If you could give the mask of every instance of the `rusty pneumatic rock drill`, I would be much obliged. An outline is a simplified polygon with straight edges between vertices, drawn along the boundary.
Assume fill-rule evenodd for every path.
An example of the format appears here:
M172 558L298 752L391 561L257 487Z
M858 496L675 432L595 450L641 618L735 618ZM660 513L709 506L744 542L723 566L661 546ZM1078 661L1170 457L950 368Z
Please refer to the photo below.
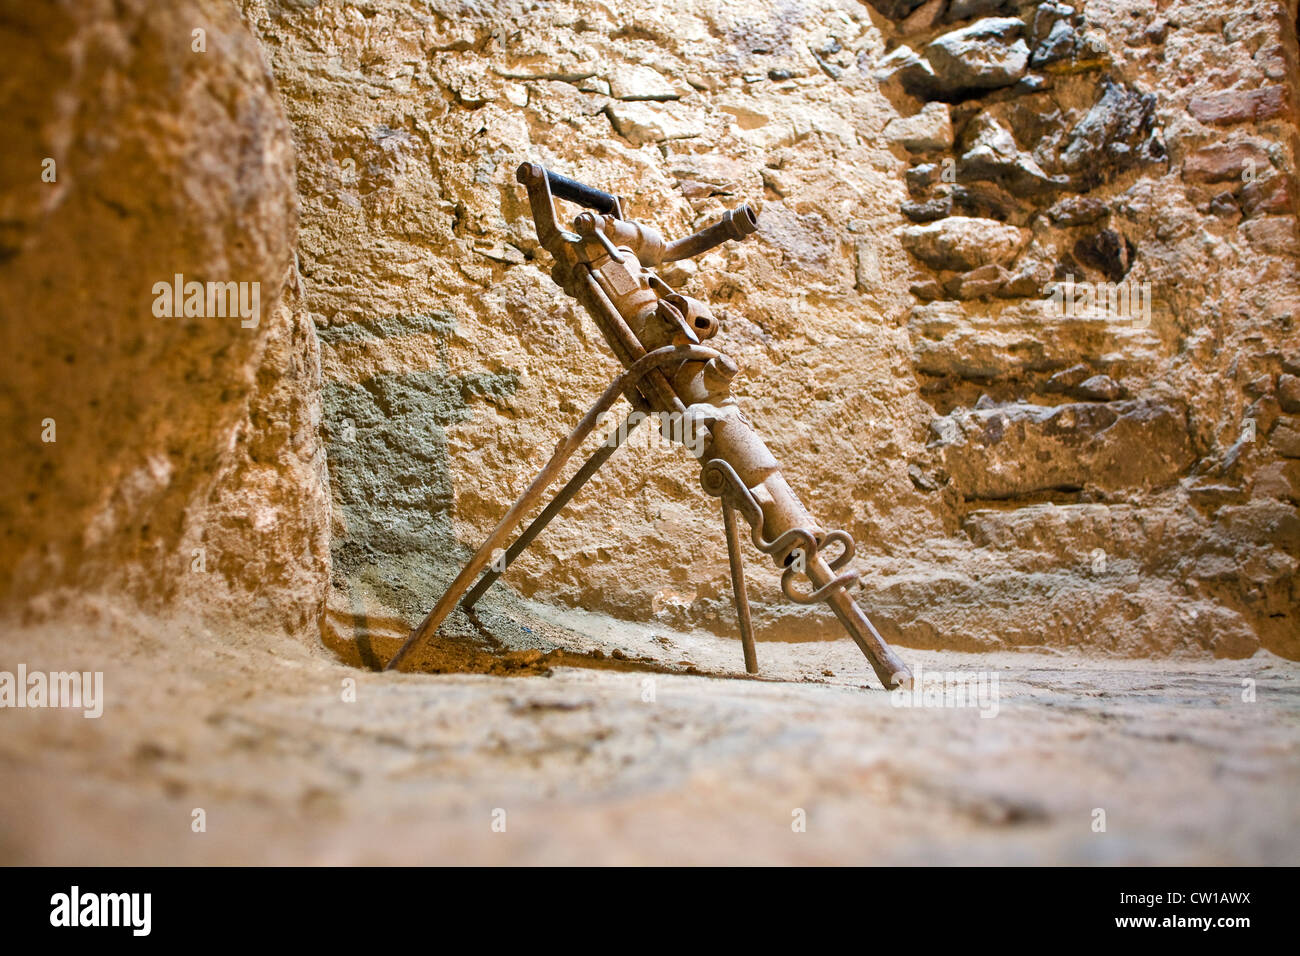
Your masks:
M684 239L667 241L654 228L624 218L619 198L526 162L517 171L517 180L526 187L539 241L554 259L551 275L566 293L583 304L625 369L557 448L549 462L511 507L431 611L387 665L395 670L432 636L459 600L468 610L589 479L647 414L674 416L705 438L694 452L702 462L701 484L708 494L720 498L747 672L758 671L744 578L736 511L750 524L752 542L781 568L784 594L797 603L826 602L867 657L885 688L911 686L911 672L864 615L847 590L858 575L842 570L854 555L854 541L846 531L821 529L783 478L777 461L744 417L729 390L738 367L728 356L699 344L718 332L718 322L705 303L676 292L654 272L660 264L696 256L728 240L741 240L757 230L757 216L748 204L725 214L720 221ZM621 395L627 398L634 410L504 553L504 560L492 561L527 512L539 501L566 463ZM554 203L556 197L584 206L569 232L559 228ZM807 577L812 589L804 593L795 584L798 576ZM495 564L471 590L470 585L491 563Z

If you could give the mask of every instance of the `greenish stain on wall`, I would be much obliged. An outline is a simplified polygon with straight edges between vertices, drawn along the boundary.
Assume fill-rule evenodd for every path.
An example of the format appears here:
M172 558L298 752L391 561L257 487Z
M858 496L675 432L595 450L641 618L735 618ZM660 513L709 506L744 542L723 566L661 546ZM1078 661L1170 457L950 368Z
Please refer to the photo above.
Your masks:
M471 417L473 400L504 401L518 390L519 374L512 370L453 375L448 369L446 340L456 328L453 315L382 316L322 330L321 339L324 348L344 343L360 343L416 333L431 333L439 337L439 367L404 373L385 372L359 382L326 382L322 391L327 438L327 454L334 502L343 521L332 543L336 585L346 587L348 578L359 578L394 608L413 613L424 606L464 558L454 536L452 517L454 487L445 428Z

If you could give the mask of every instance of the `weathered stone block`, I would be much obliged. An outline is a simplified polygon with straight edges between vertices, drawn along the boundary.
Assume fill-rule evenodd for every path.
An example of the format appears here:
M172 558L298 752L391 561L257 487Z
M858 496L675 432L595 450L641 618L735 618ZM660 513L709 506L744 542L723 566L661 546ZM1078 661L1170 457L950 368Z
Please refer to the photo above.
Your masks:
M933 223L905 228L901 235L904 247L919 259L934 268L965 271L991 263L1005 264L1013 260L1025 242L1025 234L1021 229L993 220L953 216Z
M933 68L935 88L943 94L951 95L973 90L984 90L1013 85L1024 73L1029 64L1029 50L1023 39L1018 38L1025 25L1018 18L984 18L966 27L941 35L926 47L926 58Z
M1070 404L1050 407L1021 404L952 414L931 424L932 439L956 488L968 498L1004 499L1094 487L1110 491L1168 486L1187 470L1194 460L1184 408L1147 399L1104 404Z

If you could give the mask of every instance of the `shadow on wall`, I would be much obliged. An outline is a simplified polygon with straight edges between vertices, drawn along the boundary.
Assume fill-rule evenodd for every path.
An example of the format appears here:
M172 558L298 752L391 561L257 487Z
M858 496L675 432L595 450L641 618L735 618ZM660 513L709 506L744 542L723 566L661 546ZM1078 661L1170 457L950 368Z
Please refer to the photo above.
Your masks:
M427 315L387 316L317 330L324 349L364 344L404 335L430 335L436 339L440 361L436 368L407 372L382 372L358 381L329 381L323 388L323 417L327 432L327 453L335 511L335 530L332 545L336 598L344 597L364 661L375 632L391 637L410 627L435 600L463 557L452 523L454 488L445 427L469 418L471 400L503 401L518 389L518 372L455 374L448 369L447 339L455 330L455 317L448 312ZM390 614L367 610L367 594ZM347 635L334 634L335 642L348 640Z

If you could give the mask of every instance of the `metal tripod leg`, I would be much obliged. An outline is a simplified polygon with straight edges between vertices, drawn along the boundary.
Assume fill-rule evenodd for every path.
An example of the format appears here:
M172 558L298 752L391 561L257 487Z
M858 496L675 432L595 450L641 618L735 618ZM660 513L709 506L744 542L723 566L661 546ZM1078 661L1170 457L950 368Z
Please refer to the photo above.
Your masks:
M505 552L503 566L490 569L469 592L461 602L461 607L469 611L490 587L545 528L610 457L643 420L642 416L633 414L627 417L525 530Z
M740 537L734 509L725 496L721 498L733 591L733 596L738 616L746 671L751 674L758 674L758 667L749 605L744 576Z
M671 363L699 360L706 361L720 355L716 351L699 346L668 347L655 350L638 359L610 385L571 433L558 444L554 454L529 486L512 505L426 617L414 630L385 669L397 670L411 653L429 639L490 562L492 554L501 548L527 511L538 502L572 455L595 428L601 415L608 411L629 389L635 386L649 373Z

